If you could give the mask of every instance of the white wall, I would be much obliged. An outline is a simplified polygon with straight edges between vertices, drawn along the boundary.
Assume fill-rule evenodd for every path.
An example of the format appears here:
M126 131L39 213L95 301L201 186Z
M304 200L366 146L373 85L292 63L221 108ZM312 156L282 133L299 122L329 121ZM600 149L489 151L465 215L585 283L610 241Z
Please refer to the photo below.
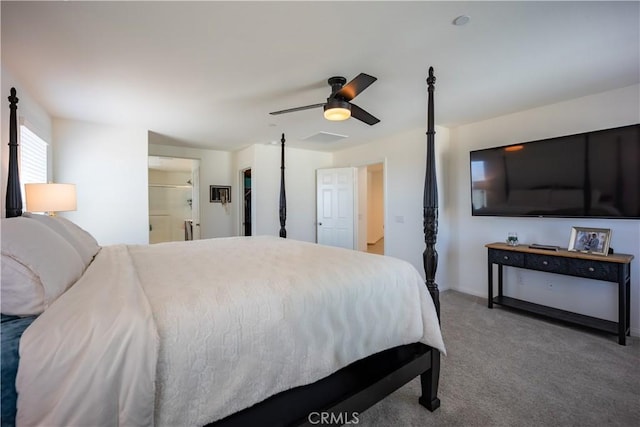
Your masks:
M426 164L426 140L425 129L415 129L386 138L374 141L365 145L339 151L334 153L334 167L359 166L366 164L384 163L386 182L384 182L385 206L384 205L385 254L405 260L413 264L424 278L424 272L422 254L425 248L423 229L423 194ZM449 288L450 262L448 257L450 240L449 213L451 209L447 189L449 185L443 172L447 170L447 154L449 150L449 132L447 128L436 127L436 165L439 189L439 228L437 248L439 255L439 264L436 274L436 280L441 290Z
M0 200L1 217L5 217L6 188L7 184L9 149L9 126L10 112L8 99L12 86L16 89L18 100L17 108L18 128L18 139L19 137L19 127L22 121L26 122L31 130L48 143L52 143L52 120L48 113L38 104L12 75L2 66L1 73L2 71L1 88L2 88L0 125L1 133L1 175L0 179L2 196ZM49 164L51 164L51 155L52 151L50 146L48 151L49 159ZM48 171L50 180L53 179L51 166Z
M168 145L151 144L148 145L149 155L167 156L196 159L200 159L200 212L201 238L227 237L237 235L237 228L235 218L237 217L238 205L243 200L238 198L237 186L239 182L234 183L232 153L225 151L200 149ZM220 203L209 203L209 189L209 185L232 185L232 202L225 207ZM150 139L153 139L153 134L150 134Z
M631 275L631 326L634 334L638 336L640 325L640 221L634 220L472 217L470 202L469 151L476 149L577 133L638 123L640 119L640 85L628 87L462 126L451 130L451 166L448 177L451 187L451 203L449 233L453 241L452 250L446 255L455 266L450 277L452 288L486 298L486 243L505 240L508 231L516 231L521 243L538 243L567 247L572 226L612 228L612 245L616 252L634 254ZM508 268L505 271L505 294L534 302L609 320L617 320L617 286L609 283Z
M148 217L147 130L122 128L90 123L59 119L54 119L53 124L54 150L53 160L54 182L76 183L77 197L77 211L64 213L65 216L91 233L101 245L124 243L131 244L148 244Z
M287 207L287 219L286 223L287 237L292 239L312 242L316 242L316 230L315 225L316 207L315 173L316 169L330 167L334 156L330 153L285 147L285 176ZM279 235L280 225L279 219L280 163L281 150L280 145L256 145L236 153L236 185L238 185L241 170L248 167L252 167L252 193L253 235Z

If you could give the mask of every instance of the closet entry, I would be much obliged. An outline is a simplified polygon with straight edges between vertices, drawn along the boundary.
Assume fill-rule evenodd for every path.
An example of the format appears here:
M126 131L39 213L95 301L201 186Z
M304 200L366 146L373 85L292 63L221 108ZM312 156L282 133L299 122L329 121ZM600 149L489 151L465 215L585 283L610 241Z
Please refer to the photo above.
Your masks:
M157 156L148 156L149 206L149 243L158 243L162 242L200 239L199 174L199 159L193 159Z
M252 215L251 204L251 169L249 168L241 171L241 175L243 196L242 211L241 215L242 221L242 235L247 236L252 236L252 226L251 219Z

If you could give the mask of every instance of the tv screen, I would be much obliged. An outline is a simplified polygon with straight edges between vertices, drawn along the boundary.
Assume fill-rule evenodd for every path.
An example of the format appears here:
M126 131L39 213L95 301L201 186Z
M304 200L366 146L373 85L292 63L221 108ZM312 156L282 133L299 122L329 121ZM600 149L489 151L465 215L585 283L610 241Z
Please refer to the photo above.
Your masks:
M640 219L640 124L542 140L472 151L470 156L472 216L505 216L619 218Z

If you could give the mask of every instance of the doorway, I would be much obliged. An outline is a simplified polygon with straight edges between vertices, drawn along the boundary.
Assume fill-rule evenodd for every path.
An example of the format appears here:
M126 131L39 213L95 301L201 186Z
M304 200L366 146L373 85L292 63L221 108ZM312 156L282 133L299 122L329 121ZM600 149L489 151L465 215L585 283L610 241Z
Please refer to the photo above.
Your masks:
M316 223L316 229L317 243L330 246L335 246L350 249L356 249L358 232L355 228L354 220L357 212L356 202L357 169L351 167L341 168L317 169L316 174L316 191L317 199L316 206L317 210Z
M242 225L242 235L247 236L252 236L252 221L251 223L252 213L251 200L252 196L251 191L251 168L248 168L241 171L242 193L242 197L243 201L241 205L242 207L241 217Z
M384 255L384 235L385 231L384 222L385 214L384 209L385 203L384 180L384 163L378 163L365 166L366 172L366 203L363 203L366 212L361 212L361 216L366 216L366 252Z
M386 203L385 184L386 180L384 162L380 162L355 168L344 168L318 169L316 182L317 202L317 243L384 255L385 251L385 209Z
M156 243L174 241L196 240L200 238L199 160L195 159L155 156L148 156L149 243Z

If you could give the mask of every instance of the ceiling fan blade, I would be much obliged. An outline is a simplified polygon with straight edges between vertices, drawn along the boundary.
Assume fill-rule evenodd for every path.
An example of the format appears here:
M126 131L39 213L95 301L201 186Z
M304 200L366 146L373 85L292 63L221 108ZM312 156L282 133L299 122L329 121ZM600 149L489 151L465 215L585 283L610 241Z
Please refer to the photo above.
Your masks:
M361 108L356 105L351 103L351 117L355 118L369 125L374 125L380 121L380 120Z
M292 108L273 112L268 113L274 115L276 115L288 113L299 111L316 108L325 106L325 103L319 103L317 104L309 105L305 106Z
M356 97L360 93L377 80L377 78L364 73L361 73L344 86L332 96L335 98L345 99L343 100L349 101Z

